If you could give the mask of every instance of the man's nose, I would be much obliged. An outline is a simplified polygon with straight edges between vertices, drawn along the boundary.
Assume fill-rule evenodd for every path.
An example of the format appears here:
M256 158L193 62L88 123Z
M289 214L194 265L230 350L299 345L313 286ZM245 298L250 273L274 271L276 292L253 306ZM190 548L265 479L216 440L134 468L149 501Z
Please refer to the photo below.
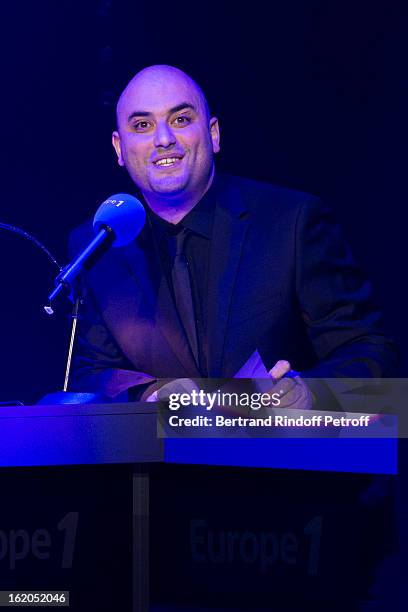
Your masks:
M154 140L155 147L164 147L166 148L175 143L176 139L174 134L169 125L165 122L161 123L158 123L156 129Z

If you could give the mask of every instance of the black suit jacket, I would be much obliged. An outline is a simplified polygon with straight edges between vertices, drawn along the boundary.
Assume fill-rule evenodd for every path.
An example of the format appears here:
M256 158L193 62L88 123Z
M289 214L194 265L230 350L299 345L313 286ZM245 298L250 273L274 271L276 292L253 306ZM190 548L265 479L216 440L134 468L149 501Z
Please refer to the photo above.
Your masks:
M330 212L318 199L306 194L232 176L218 176L216 180L216 209L210 249L209 281L207 302L208 326L206 335L209 377L230 377L234 375L254 351L258 350L268 369L279 359L287 359L293 367L308 376L336 377L340 376L359 377L392 375L396 359L392 344L384 337L380 327L380 312L371 304L371 287L354 263ZM148 222L139 237L128 246L111 249L96 258L82 276L85 302L74 366L72 390L98 391L112 397L134 385L144 384L155 378L200 377L179 322ZM75 253L93 236L89 223L75 231L71 238L71 251Z

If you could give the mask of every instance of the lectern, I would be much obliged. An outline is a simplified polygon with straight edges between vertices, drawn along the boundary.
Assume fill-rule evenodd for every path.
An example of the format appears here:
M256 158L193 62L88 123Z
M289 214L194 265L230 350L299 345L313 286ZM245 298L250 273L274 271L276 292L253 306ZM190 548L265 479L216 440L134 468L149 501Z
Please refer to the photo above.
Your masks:
M225 590L229 580L239 595L246 575L260 585L270 582L267 572L277 571L280 577L275 590L285 583L284 572L289 572L287 581L298 580L303 570L308 580L325 582L324 569L320 569L321 554L313 548L320 537L343 526L329 525L324 512L309 511L311 500L295 513L291 529L286 523L300 493L294 490L313 472L352 472L382 475L396 473L397 448L395 440L278 439L187 439L162 440L157 437L155 404L123 404L35 406L2 408L0 412L0 453L2 504L0 531L0 569L8 569L2 575L1 590L31 590L45 588L68 590L68 582L83 585L85 596L73 591L70 604L71 610L102 609L105 601L108 608L115 603L114 568L133 585L132 597L117 591L117 608L146 612L149 607L149 477L155 478L161 464L186 464L184 483L162 479L151 498L155 518L151 526L153 541L151 565L156 575L154 588L160 592L157 575L161 575L167 588L183 588L177 564L188 546L192 573L184 586L187 591L202 590L204 598L209 584L214 584L224 602L228 599ZM265 521L265 479L270 472L282 474L272 483L276 490L271 512L275 511L270 529L252 527L259 516ZM191 496L198 500L188 519L189 531L177 525L177 515L186 512L185 501ZM34 520L37 490L43 516L47 516L47 503L56 507L57 523L50 510L49 525ZM103 510L105 505L117 514L112 524L104 527ZM88 533L94 555L77 543L79 535L84 539ZM228 495L234 505L225 513L213 494L224 501ZM133 510L129 542L124 523L131 506ZM86 590L87 574L98 595L93 602L91 592ZM232 538L229 549L214 551L215 537L221 546ZM347 491L352 487L344 473L339 479ZM287 497L288 510L275 508ZM36 570L18 571L31 561ZM93 565L101 561L102 581ZM78 563L84 577L74 574ZM204 473L202 466L213 466L212 471ZM181 473L178 469L170 476L177 479ZM231 521L231 529L224 527L225 520ZM58 507L58 495L65 501ZM64 499L64 480L68 488ZM64 570L69 578L64 584ZM90 498L80 506L88 493ZM168 536L170 545L163 543Z

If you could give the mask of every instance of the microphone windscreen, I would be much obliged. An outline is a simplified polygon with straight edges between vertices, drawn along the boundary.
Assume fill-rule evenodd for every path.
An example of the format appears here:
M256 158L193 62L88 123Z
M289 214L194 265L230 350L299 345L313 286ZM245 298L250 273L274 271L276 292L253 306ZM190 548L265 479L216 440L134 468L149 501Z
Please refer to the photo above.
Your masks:
M108 227L113 231L114 235L113 246L118 247L124 246L134 240L138 235L144 226L146 218L146 213L144 207L138 199L131 195L123 193L119 193L111 196L101 204L94 217L93 227L96 234L101 228Z

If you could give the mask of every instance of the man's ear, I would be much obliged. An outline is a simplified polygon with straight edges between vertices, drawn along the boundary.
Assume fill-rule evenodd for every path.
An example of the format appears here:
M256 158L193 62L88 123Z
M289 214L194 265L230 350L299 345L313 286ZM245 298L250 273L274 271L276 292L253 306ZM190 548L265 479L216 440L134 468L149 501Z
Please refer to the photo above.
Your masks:
M210 132L212 143L213 152L217 154L220 150L220 138L219 123L217 118L216 117L212 117L209 124L210 128Z
M125 166L121 151L121 147L120 136L118 132L114 131L112 134L112 144L116 152L118 160L118 164L121 166Z

